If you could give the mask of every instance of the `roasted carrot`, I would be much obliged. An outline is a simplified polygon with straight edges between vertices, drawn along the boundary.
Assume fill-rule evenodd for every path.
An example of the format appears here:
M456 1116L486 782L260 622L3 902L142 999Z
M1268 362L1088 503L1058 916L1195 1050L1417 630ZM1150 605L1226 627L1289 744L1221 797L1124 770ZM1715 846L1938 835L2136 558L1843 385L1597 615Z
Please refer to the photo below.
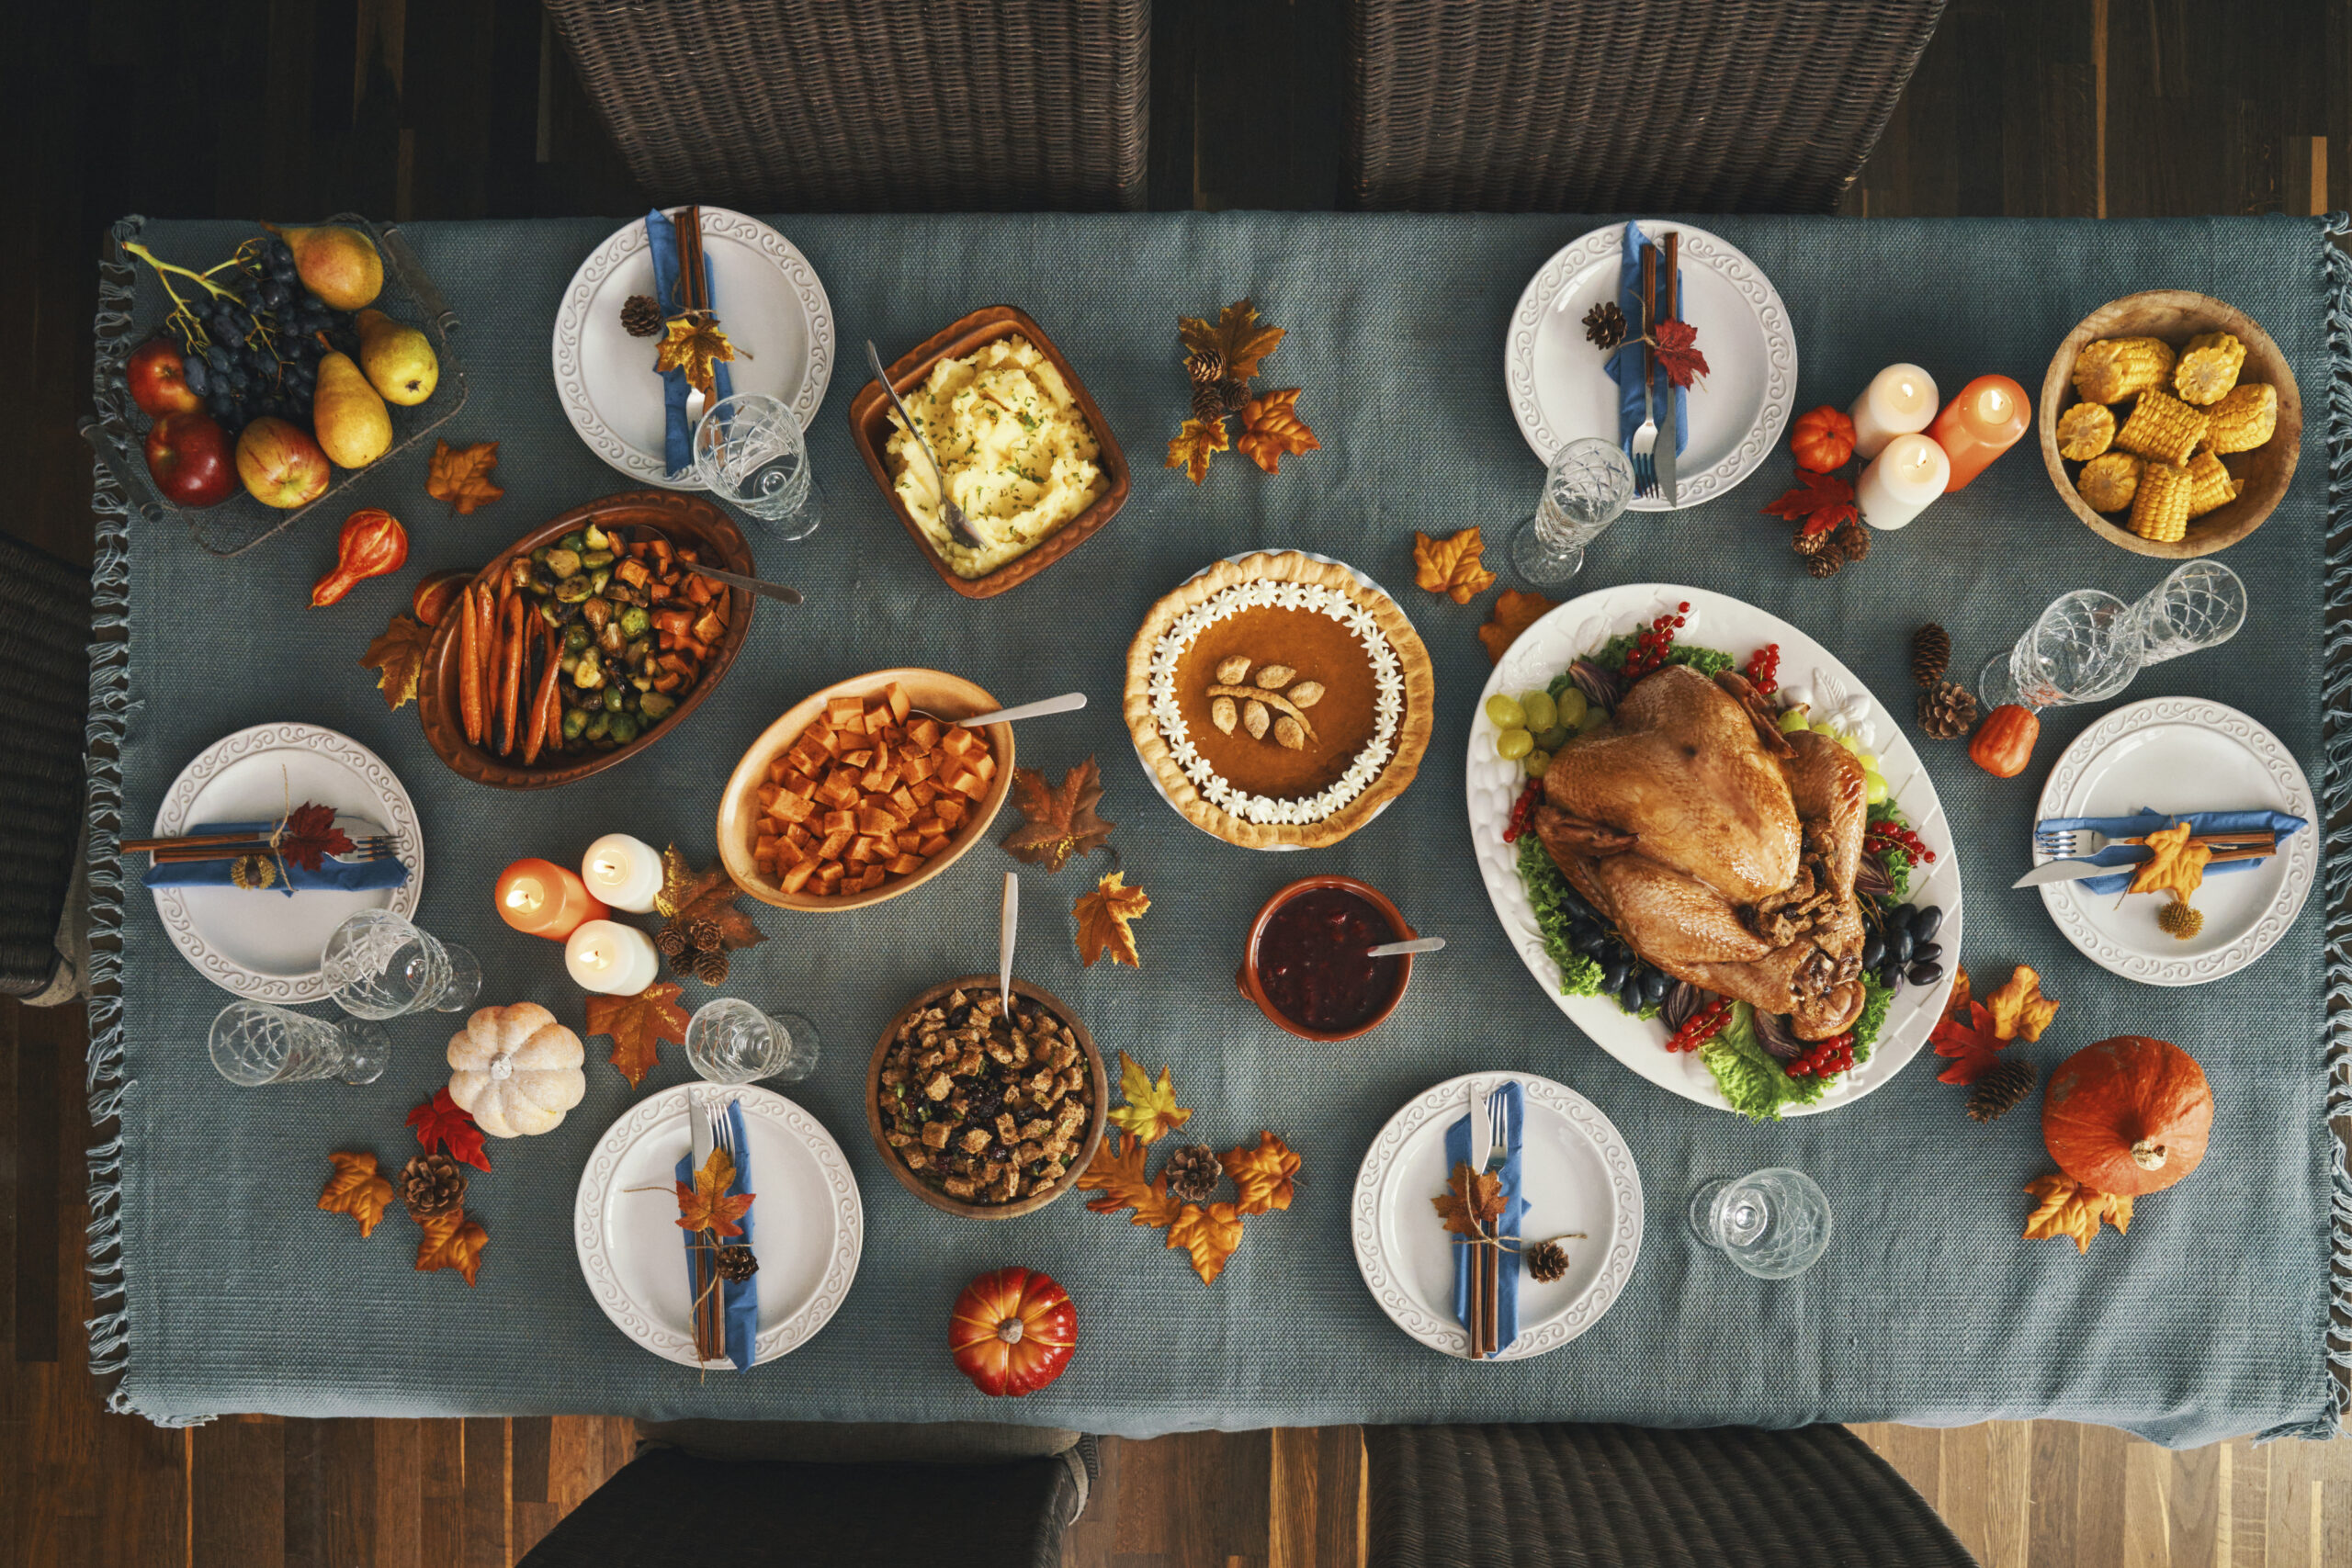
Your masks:
M484 732L482 710L481 667L479 649L479 622L472 586L469 585L463 592L460 604L459 694L464 731L469 743L481 745Z
M560 671L559 649L553 645L555 632L541 620L538 625L545 635L534 640L541 651L544 668L535 687L525 731L523 761L526 765L534 763L544 743L553 739L549 732L555 726L550 722L549 710L556 705L555 679Z
M503 612L503 660L501 675L500 716L502 739L500 748L501 755L512 755L517 737L525 635L524 620L525 607L520 597L508 591Z
M493 659L496 625L493 592L490 583L485 581L478 585L476 601L479 627L478 653L484 705L484 737L487 741L490 730L489 705L492 699L495 666Z

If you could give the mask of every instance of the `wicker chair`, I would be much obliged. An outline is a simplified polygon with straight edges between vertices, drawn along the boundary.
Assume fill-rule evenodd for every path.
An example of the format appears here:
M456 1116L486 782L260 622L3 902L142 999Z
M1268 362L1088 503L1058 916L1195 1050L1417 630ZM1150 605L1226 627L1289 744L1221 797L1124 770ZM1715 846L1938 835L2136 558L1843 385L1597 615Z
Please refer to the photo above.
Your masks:
M1829 212L1870 153L1930 38L1945 0L1351 0L1342 203L1358 209L1509 211Z
M88 704L91 589L88 573L8 535L0 534L0 667L11 671L10 737L0 757L0 993L29 998L44 991L58 970L60 925L78 858L85 799L84 741Z
M721 202L753 210L916 210L1141 209L1147 189L1150 0L549 0L545 7L635 179L654 200Z
M1782 1432L1739 1427L1668 1430L1611 1426L1526 1426L1367 1427L1368 1568L1973 1568L1974 1560L1926 1503L1888 1464L1841 1427L1821 1426Z

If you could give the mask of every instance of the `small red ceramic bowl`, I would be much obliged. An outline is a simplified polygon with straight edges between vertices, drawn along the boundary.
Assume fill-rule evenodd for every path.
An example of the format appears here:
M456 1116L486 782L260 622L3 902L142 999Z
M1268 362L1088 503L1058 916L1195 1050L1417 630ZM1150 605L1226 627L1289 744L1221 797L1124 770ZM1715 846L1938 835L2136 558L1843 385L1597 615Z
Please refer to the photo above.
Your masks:
M1318 1030L1283 1014L1266 991L1259 971L1260 956L1274 917L1287 905L1306 894L1329 889L1346 891L1374 907L1392 933L1383 941L1412 940L1418 935L1391 899L1363 882L1345 875L1323 874L1300 879L1279 889L1258 911L1248 934L1243 960L1237 976L1238 987L1282 1029L1300 1038L1325 1043L1352 1039L1379 1026L1396 1010L1409 984L1414 955L1405 953L1394 961L1399 965L1392 992L1362 1021L1341 1031Z

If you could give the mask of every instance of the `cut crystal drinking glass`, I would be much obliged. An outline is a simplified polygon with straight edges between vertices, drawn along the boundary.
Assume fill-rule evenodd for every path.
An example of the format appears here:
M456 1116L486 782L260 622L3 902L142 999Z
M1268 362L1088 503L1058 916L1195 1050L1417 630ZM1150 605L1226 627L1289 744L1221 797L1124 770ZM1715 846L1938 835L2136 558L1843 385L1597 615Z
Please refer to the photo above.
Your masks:
M1694 1195L1689 1209L1690 1227L1702 1241L1719 1249L1741 1269L1760 1278L1781 1280L1805 1271L1826 1251L1834 1223L1825 1194L1813 1179L1797 1170L1772 1167L1736 1179L1721 1179L1705 1184Z
M1588 436L1564 445L1548 468L1535 514L1520 525L1510 540L1510 560L1519 576L1533 584L1564 581L1579 571L1587 546L1624 512L1634 493L1634 479L1631 462L1614 442Z
M808 537L819 527L820 517L804 432L791 407L774 397L744 392L717 402L706 412L692 436L695 476L716 498L758 520L781 540L795 541Z
M322 957L322 971L332 997L345 1011L359 1019L384 1020L424 1010L457 1011L469 1006L481 990L482 971L469 950L439 941L398 914L379 908L352 916L330 936Z
M2138 612L2115 596L2098 590L2075 590L2055 599L2010 649L1988 661L1980 677L1980 691L1987 708L2015 705L2032 709L2102 701L2116 694L2130 683L2143 663L2143 639Z
M808 1021L795 1014L769 1014L739 998L718 998L702 1006L690 1020L684 1042L689 1063L700 1077L711 1082L737 1085L765 1079L794 1081L807 1077L816 1065L820 1049L818 1032Z
M271 1004L240 1000L223 1009L213 1021L208 1043L215 1068L231 1082L244 1087L333 1078L358 1086L375 1081L388 1066L390 1040L379 1025L357 1020L338 1025Z
M2133 606L2143 640L2143 663L2152 664L2225 643L2238 632L2245 618L2249 603L2245 587L2239 575L2226 566L2207 558L2184 562Z

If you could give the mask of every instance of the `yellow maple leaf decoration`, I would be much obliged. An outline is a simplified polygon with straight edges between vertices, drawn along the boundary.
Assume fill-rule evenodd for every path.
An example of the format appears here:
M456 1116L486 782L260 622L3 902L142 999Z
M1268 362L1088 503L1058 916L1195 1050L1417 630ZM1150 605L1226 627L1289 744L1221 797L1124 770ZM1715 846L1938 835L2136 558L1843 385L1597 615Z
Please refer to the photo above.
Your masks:
M363 1238L370 1235L392 1199L393 1191L389 1180L378 1173L378 1160L374 1155L336 1152L329 1156L334 1168L317 1202L319 1210L349 1214L358 1223Z
M1187 352L1215 355L1221 363L1224 377L1245 381L1256 375L1262 361L1279 345L1285 334L1283 330L1259 321L1253 301L1246 298L1226 307L1214 325L1200 318L1180 317L1179 336Z
M427 651L434 635L433 630L408 615L393 615L385 631L371 641L359 662L362 667L379 671L378 685L389 708L396 710L415 696Z
M657 350L657 372L682 371L689 384L708 397L715 395L715 365L720 362L734 362L738 357L736 349L718 323L717 318L706 312L691 311L667 321L664 338Z
M1505 652L1527 628L1555 606L1554 602L1539 592L1524 592L1508 588L1498 597L1488 623L1478 627L1476 632L1492 662L1498 664Z
M2023 1232L2023 1239L2043 1239L2063 1235L2075 1241L2079 1253L2086 1253L2103 1221L2127 1235L2134 1202L2131 1196L2102 1193L2083 1186L2062 1174L2052 1172L2027 1184L2024 1190L2039 1201Z
M1125 1103L1108 1111L1107 1119L1146 1145L1184 1124L1193 1114L1192 1110L1176 1105L1169 1068L1162 1066L1156 1085L1145 1069L1121 1051L1120 1090Z
M2199 886L2212 852L2208 845L2189 842L2194 829L2185 820L2172 828L2154 832L2137 840L2150 849L2151 858L2138 865L2126 894L2169 892L2180 903L2187 903Z
M1239 1244L1244 1225L1235 1204L1219 1201L1206 1206L1187 1203L1170 1226L1168 1247L1185 1249L1204 1284L1213 1284Z
M1269 475L1278 474L1281 457L1321 449L1319 440L1295 412L1295 402L1302 389L1295 388L1267 392L1246 401L1239 412L1243 428L1235 447Z
M2006 1042L2021 1036L2030 1042L2037 1042L2058 1010L2061 1003L2041 994L2039 974L2030 966L2019 964L2008 981L1984 999L1993 1021L1996 1037Z
M1130 923L1148 910L1151 899L1141 888L1125 886L1122 873L1114 871L1102 876L1095 890L1080 897L1072 909L1078 925L1075 941L1083 966L1089 967L1106 952L1114 963L1140 968L1140 958Z
M1204 479L1211 462L1213 453L1231 449L1224 419L1206 420L1188 418L1182 422L1179 436L1170 441L1164 468L1185 469L1192 481L1197 485Z
M1259 1214L1289 1208L1294 1193L1294 1178L1301 1165L1301 1158L1270 1131L1262 1131L1259 1145L1236 1147L1220 1156L1220 1162L1242 1196L1238 1211L1243 1214Z
M498 441L490 441L455 448L446 441L436 439L435 454L428 468L427 495L449 502L459 515L469 515L480 507L503 497L504 490L491 481L489 475L498 465Z
M709 1231L719 1236L734 1236L743 1234L739 1221L753 1204L755 1193L730 1194L729 1190L737 1177L733 1162L727 1151L715 1148L695 1175L692 1184L673 1181L681 1213L676 1224L688 1232Z
M1149 1180L1145 1178L1146 1145L1140 1138L1123 1138L1112 1130L1075 1184L1079 1190L1099 1192L1102 1196L1088 1199L1085 1207L1093 1212L1111 1214L1130 1207L1135 1211L1131 1224L1154 1228L1169 1226L1179 1214L1180 1206L1168 1197L1166 1174Z
M1485 569L1481 558L1483 547L1479 527L1472 526L1441 540L1416 530L1414 551L1417 585L1427 591L1450 596L1455 603L1464 604L1497 581L1496 575Z
M1946 1011L1949 1015L1965 1017L1972 992L1971 980L1964 964L1956 965L1954 982Z

